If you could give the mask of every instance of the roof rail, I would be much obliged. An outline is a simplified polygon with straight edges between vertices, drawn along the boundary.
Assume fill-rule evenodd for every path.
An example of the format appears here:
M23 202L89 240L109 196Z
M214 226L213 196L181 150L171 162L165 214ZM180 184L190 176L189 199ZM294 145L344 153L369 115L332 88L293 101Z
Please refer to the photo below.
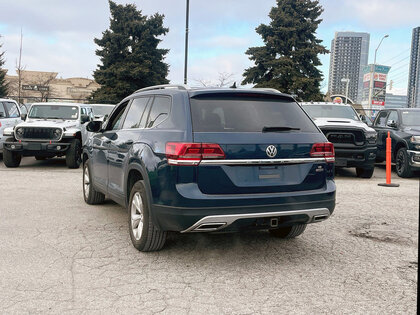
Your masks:
M144 88L140 89L136 91L135 92L135 93L145 91L162 89L171 88L182 90L186 90L190 88L186 85L177 85L169 84L165 84L163 85L157 85Z
M273 88L253 88L254 90L269 91L278 93L282 93L278 90Z

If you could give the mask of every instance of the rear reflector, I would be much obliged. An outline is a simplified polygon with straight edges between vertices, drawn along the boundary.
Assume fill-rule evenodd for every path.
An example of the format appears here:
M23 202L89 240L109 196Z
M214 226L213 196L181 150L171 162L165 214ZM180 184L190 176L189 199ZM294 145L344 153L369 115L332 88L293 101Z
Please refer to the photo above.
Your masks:
M190 143L168 142L166 145L166 156L168 160L168 164L173 165L198 165L201 160L216 159L225 159L225 154L221 147L217 144L203 143Z
M333 163L335 160L335 156L333 143L327 142L325 143L318 143L314 144L310 152L310 156L315 158L324 157L326 161L326 162Z

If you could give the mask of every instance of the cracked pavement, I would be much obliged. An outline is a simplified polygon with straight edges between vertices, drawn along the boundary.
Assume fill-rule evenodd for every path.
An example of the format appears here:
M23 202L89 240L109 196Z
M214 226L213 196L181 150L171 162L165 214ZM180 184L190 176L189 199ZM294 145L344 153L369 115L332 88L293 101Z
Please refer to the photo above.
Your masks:
M68 170L63 159L37 161L33 158L24 158L21 167L7 170L0 160L0 314L43 313L78 314L82 313L201 314L306 314L310 313L371 314L377 313L416 314L417 276L418 260L419 178L402 179L393 174L393 182L401 184L399 188L380 187L376 184L385 181L384 166L377 167L371 180L357 179L354 170L340 170L336 178L337 188L337 204L335 212L329 220L308 226L304 234L293 240L277 240L264 231L239 234L171 234L163 251L153 253L140 253L131 244L128 232L127 214L123 208L110 201L98 206L90 206L84 203L82 195L82 170Z

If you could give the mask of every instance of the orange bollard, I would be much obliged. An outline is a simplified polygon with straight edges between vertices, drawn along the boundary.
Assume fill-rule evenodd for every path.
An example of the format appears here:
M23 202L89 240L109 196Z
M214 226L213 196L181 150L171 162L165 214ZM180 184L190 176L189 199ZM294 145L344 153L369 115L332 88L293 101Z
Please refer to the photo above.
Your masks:
M388 130L388 136L386 140L386 184L391 184L391 140L390 133Z
M388 130L388 135L386 139L386 183L384 184L382 183L378 184L379 186L394 187L399 187L399 184L392 184L391 181L391 150L392 152L391 145L391 140L390 133Z

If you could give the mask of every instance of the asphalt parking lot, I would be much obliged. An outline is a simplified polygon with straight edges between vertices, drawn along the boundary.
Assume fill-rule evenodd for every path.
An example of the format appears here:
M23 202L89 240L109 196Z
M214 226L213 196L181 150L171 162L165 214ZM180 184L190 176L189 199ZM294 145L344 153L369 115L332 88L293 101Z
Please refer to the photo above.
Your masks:
M270 237L268 233L171 235L166 247L158 253L140 253L132 245L129 237L125 210L111 201L99 206L88 206L83 201L81 179L82 169L68 170L63 159L37 161L33 158L24 158L19 169L6 169L0 160L0 313L94 313L239 314L270 313L283 314L356 313L416 314L418 256L419 178L402 179L393 174L393 181L400 184L399 188L378 187L378 183L385 181L384 165L377 167L373 178L369 180L358 179L353 170L342 170L337 175L337 204L335 212L329 220L309 226L302 236L293 240L280 240Z

